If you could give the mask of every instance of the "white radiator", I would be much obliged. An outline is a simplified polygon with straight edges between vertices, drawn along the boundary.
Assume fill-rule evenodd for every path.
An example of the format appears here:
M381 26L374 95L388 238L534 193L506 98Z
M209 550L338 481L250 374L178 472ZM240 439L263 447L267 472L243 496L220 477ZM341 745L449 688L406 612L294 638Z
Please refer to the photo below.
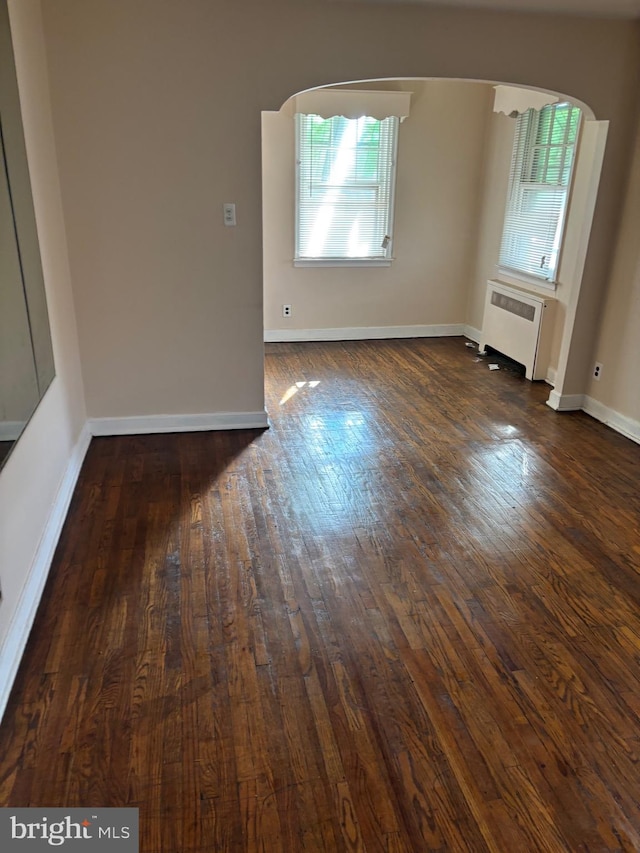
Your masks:
M519 288L493 281L488 281L482 332L480 342L480 351L489 346L526 367L526 378L530 380L546 380L549 364L550 347L552 340L555 299L540 296Z

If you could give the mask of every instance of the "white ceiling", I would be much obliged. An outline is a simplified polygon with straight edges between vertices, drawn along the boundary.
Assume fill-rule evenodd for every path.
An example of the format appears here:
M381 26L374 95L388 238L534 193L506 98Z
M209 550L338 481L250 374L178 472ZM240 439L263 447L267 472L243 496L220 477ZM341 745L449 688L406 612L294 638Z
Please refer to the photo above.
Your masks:
M640 0L358 0L364 3L383 3L390 4L411 3L423 5L493 9L526 12L550 12L603 17L634 18L640 18Z

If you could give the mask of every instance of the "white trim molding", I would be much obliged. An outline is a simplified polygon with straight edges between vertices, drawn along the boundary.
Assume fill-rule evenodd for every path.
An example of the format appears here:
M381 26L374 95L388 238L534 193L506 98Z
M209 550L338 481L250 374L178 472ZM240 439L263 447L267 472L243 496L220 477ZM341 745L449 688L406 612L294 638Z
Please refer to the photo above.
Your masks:
M469 325L465 325L463 332L464 336L479 344L482 333L481 329L476 329L476 328Z
M563 395L554 389L550 393L549 399L546 404L556 411L560 412L569 411L578 411L582 410L584 402L584 395L580 394L568 395Z
M584 396L583 410L589 415L613 429L633 441L640 444L640 422L626 416L588 396Z
M302 114L315 114L327 119L337 116L344 116L351 119L367 116L380 120L393 116L403 120L410 115L411 92L387 90L360 90L324 87L305 91L295 96L287 102L287 112L291 111Z
M557 103L559 99L556 95L531 89L500 85L494 86L495 94L493 111L497 113L501 112L510 117L515 113L519 114L525 112L530 108L538 110L549 104Z
M441 324L435 325L365 327L355 327L308 329L276 329L264 331L264 342L340 341L378 339L416 338L425 337L460 336L466 334L464 324Z
M552 389L547 404L557 412L574 411L582 411L626 437L640 444L640 422L626 416L586 395L562 395Z
M85 424L73 449L46 523L25 583L12 617L11 622L0 652L0 719L2 718L27 642L32 627L62 529L85 455L89 446L91 438L89 427Z
M96 418L90 419L89 424L92 436L132 435L143 434L221 430L260 429L269 427L267 413L263 410L252 412L230 412L191 414L158 415L123 417Z

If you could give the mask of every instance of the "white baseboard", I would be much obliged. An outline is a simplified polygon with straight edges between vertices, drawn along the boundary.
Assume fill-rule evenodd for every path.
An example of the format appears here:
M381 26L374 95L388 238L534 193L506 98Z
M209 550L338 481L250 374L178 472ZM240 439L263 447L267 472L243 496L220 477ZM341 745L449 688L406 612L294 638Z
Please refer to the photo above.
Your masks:
M364 327L325 328L315 329L273 329L264 331L264 342L342 341L355 340L409 338L452 336L460 336L464 334L466 327L462 324L441 324L435 325Z
M481 334L482 334L481 330L475 328L469 325L465 325L463 335L476 343L480 343Z
M584 400L583 409L586 413L630 439L640 444L640 422L623 415L615 410L610 408L588 396L584 396Z
M640 444L640 422L626 416L586 395L561 395L553 389L546 404L558 412L580 410L613 429L628 438Z
M46 581L83 461L91 439L90 431L86 423L73 449L54 501L25 583L0 652L0 720L4 713L18 668L24 652Z
M584 395L580 394L572 395L562 395L555 390L552 390L546 404L553 409L560 412L567 411L578 411L582 410L584 402Z
M96 418L90 419L89 426L92 436L103 436L145 434L179 432L268 428L267 414L264 410L252 412L231 412L178 415L160 415L125 417Z
M11 421L0 422L0 441L15 441L21 434L25 426L25 422Z

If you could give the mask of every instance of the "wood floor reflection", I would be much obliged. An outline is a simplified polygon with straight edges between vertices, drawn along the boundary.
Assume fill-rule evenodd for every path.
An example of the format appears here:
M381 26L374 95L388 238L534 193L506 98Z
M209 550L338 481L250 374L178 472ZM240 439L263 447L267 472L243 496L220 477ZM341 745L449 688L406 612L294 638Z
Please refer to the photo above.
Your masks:
M491 373L461 339L266 345L268 430L94 439L89 451L0 735L0 804L18 806L138 806L143 853L211 853L215 851L496 851L637 851L640 845L640 447L582 414L557 414L544 404L550 389L504 369Z

